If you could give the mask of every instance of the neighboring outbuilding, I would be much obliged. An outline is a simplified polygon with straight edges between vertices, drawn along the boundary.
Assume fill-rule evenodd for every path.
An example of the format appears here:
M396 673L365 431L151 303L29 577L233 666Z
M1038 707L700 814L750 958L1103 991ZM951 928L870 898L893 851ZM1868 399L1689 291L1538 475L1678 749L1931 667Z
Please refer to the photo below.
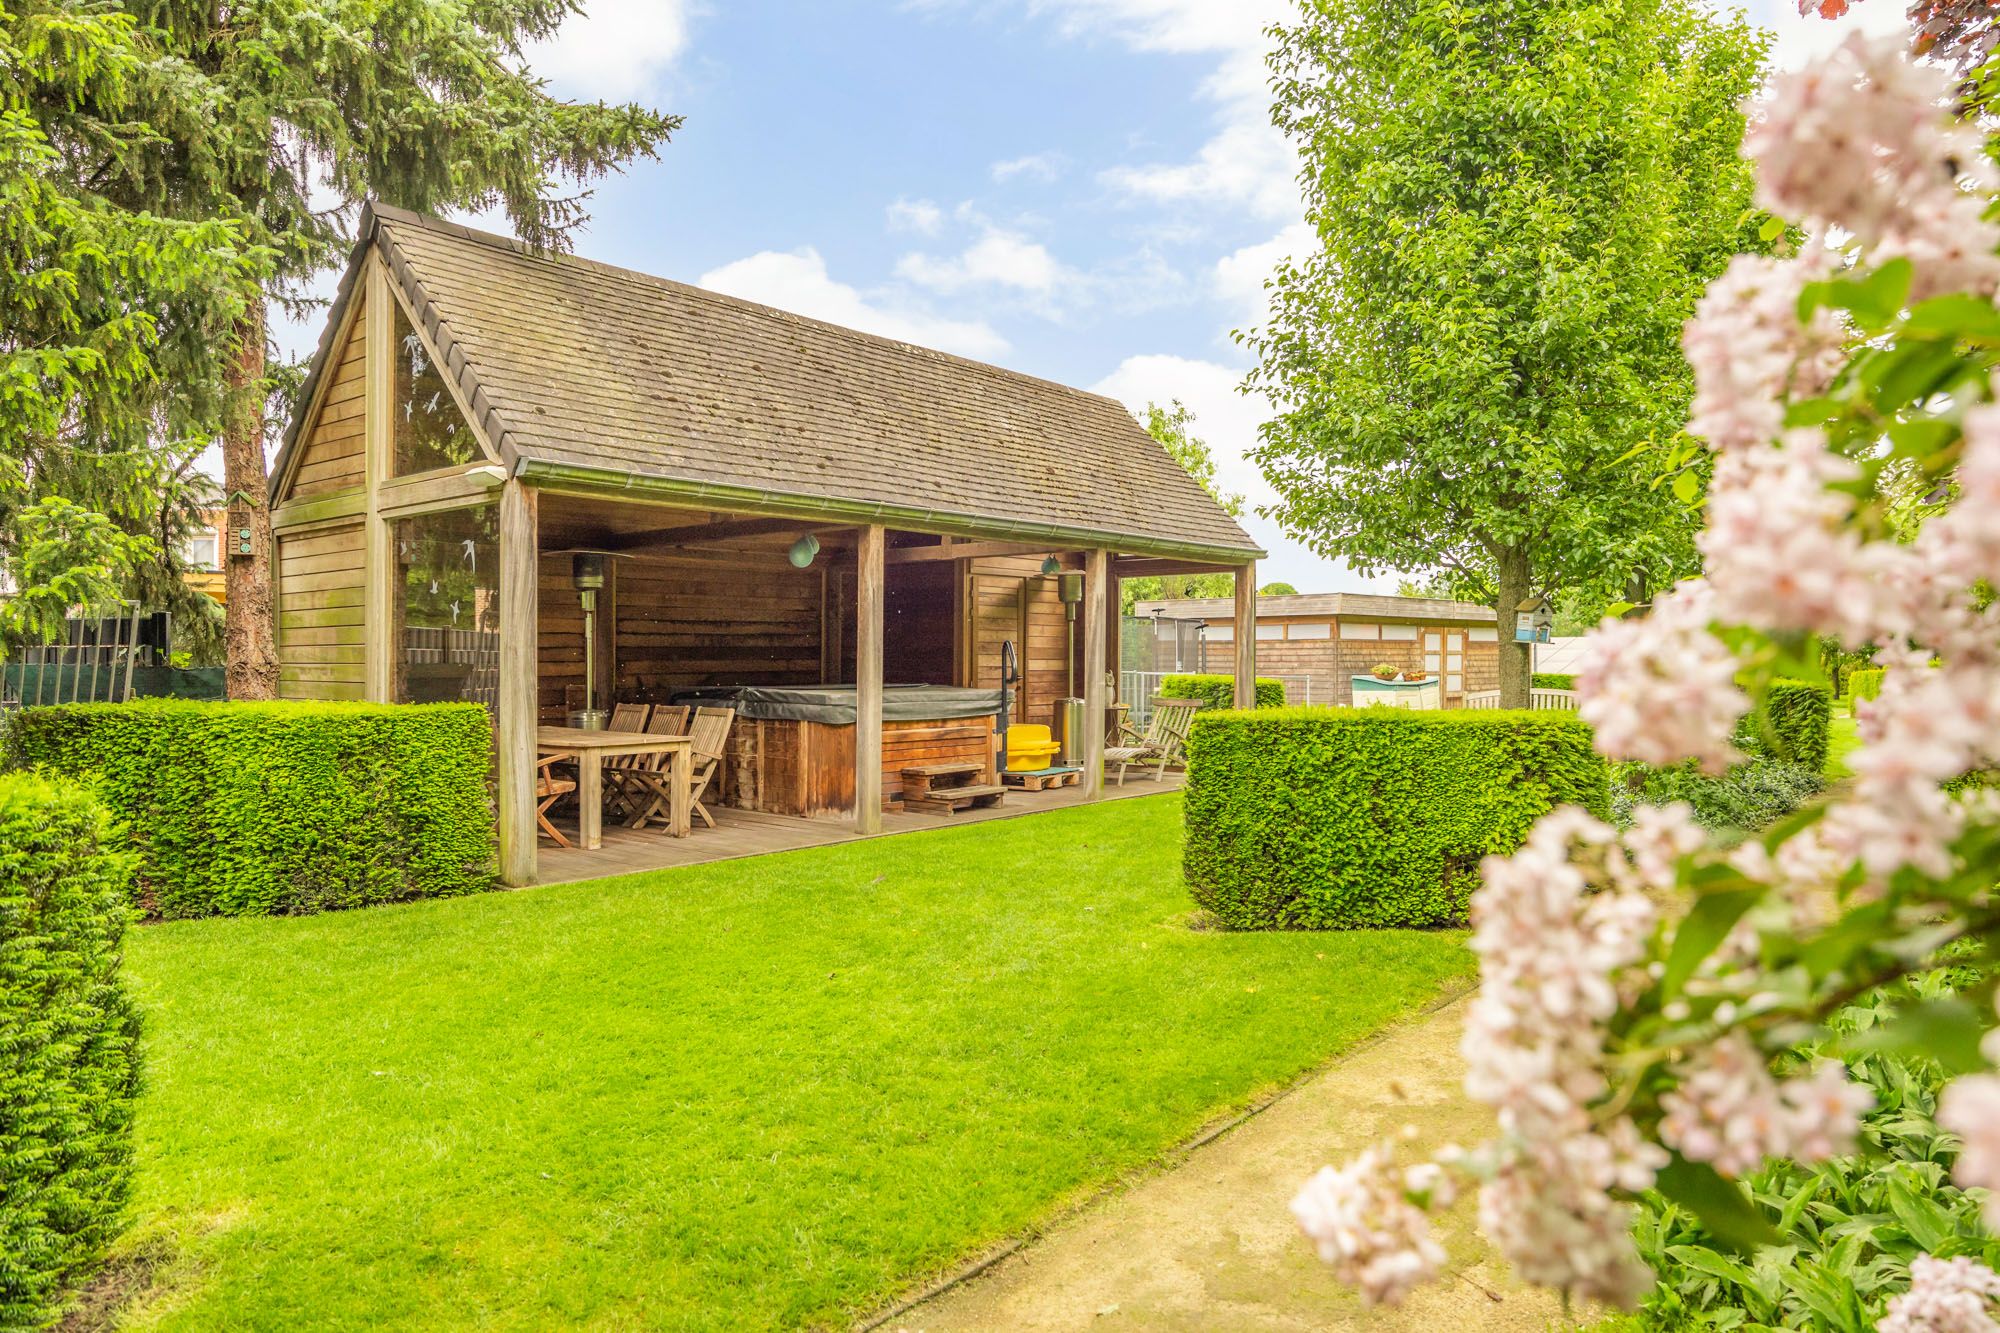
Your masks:
M1254 650L1257 674L1286 679L1289 702L1305 702L1303 683L1310 681L1310 703L1351 705L1353 676L1367 674L1380 663L1438 674L1443 706L1456 706L1466 694L1499 688L1496 615L1490 607L1464 601L1354 593L1262 595L1255 600ZM1136 616L1205 622L1203 636L1212 659L1233 659L1239 642L1234 603L1228 598L1141 601L1134 606Z
M282 694L296 699L484 700L496 713L502 873L516 884L534 878L534 733L591 701L661 702L709 686L854 686L851 759L841 760L856 825L873 829L898 777L883 748L883 684L997 687L1007 642L1022 666L1013 719L1046 723L1058 697L1083 696L1086 718L1105 717L1113 697L1119 577L1185 571L1235 571L1247 646L1257 544L1113 400L1020 374L377 205L369 209L272 476ZM607 568L587 651L575 557L593 552ZM1096 783L1103 729L1084 727L1085 783ZM1250 699L1250 653L1234 655L1240 698Z

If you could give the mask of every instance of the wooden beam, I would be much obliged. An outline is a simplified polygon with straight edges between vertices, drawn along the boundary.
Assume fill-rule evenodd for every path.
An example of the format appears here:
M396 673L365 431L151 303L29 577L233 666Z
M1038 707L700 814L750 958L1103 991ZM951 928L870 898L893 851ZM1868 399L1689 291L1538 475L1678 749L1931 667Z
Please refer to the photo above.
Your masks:
M862 530L858 549L857 592L855 607L856 641L855 831L866 835L882 831L882 793L885 545L887 536L882 525L870 525Z
M1111 584L1109 551L1094 548L1085 556L1084 621L1084 674L1083 678L1084 718L1082 787L1084 800L1097 800L1103 795L1104 777L1105 720L1109 702L1106 679Z
M886 559L888 564L904 564L1025 554L1063 554L1047 546L998 541L948 541L942 544L899 547L888 550Z
M497 795L501 877L510 886L533 884L537 870L537 835L534 812L537 709L538 581L536 493L512 478L502 488L499 507L500 621L499 675L496 713Z
M1123 557L1114 561L1113 568L1117 577L1125 578L1194 573L1233 572L1236 566L1220 563L1206 563L1197 561L1136 557Z
M365 581L365 686L367 698L377 702L395 702L396 631L394 626L397 576L391 519L382 512L381 494L393 471L393 344L388 272L379 255L371 254L363 275L362 289L369 314L365 324L363 430L365 509L364 531Z
M1255 707L1256 646L1256 565L1253 560L1239 567L1235 575L1234 598L1235 643L1234 654L1234 706L1242 710Z
M507 476L499 464L481 463L457 470L425 473L412 478L391 480L386 477L373 488L378 509L385 517L396 518L490 503Z
M778 518L752 517L662 528L622 536L609 541L604 548L620 552L669 549L752 536L815 531L817 526L808 520Z
M274 532L287 532L313 525L347 521L365 514L368 506L367 488L363 486L326 495L291 501L272 510L272 525Z

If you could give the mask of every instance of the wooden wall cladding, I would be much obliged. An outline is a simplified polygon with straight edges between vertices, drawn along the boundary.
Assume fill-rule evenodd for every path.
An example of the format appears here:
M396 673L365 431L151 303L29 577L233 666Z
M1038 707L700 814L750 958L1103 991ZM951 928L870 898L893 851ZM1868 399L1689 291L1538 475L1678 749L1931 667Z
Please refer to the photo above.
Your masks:
M365 560L362 524L277 537L279 694L287 699L360 699L365 697Z
M365 480L364 431L365 332L369 313L365 308L356 311L346 341L332 371L311 430L300 453L287 498L307 497L362 486Z
M616 560L607 613L615 628L612 644L613 702L667 702L676 691L707 685L759 684L772 685L817 684L822 680L822 570L797 570L782 561L759 561L754 567L699 556ZM571 578L571 555L557 552L542 554L539 565L538 708L544 722L559 721L569 709L581 705L584 663L582 611Z
M803 721L739 719L734 724L720 780L724 805L779 815L813 818L848 818L854 813L854 727ZM982 765L981 782L995 781L993 719L980 718L927 721L893 721L883 724L883 809L902 810L903 768L943 762L975 762Z
M1001 641L1015 641L1023 679L1014 714L1015 721L1051 724L1054 704L1069 686L1068 658L1069 632L1057 577L1040 574L1041 556L985 558L972 563L972 670L966 683L987 688L999 688ZM1080 669L1073 680L1078 697L1082 696L1085 682ZM1080 559L1062 556L1065 568L1080 569ZM1079 618L1076 637L1080 648L1083 627Z

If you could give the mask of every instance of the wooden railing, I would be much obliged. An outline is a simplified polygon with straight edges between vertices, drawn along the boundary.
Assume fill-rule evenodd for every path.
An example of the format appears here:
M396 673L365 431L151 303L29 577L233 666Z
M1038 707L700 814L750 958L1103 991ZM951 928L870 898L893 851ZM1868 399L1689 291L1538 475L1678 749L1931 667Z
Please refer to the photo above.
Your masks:
M1574 710L1577 705L1577 697L1574 691L1555 689L1535 688L1530 691L1530 708L1536 710ZM1460 707L1467 709L1500 709L1500 692L1496 690L1470 692L1462 696Z

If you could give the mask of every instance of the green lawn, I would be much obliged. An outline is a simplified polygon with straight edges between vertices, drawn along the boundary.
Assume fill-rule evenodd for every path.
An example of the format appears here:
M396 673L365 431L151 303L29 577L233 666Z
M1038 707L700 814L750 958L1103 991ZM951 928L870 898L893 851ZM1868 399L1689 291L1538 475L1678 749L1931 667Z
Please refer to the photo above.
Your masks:
M1835 706L1829 724L1829 742L1825 773L1829 782L1841 782L1853 776L1845 760L1860 746L1856 719L1843 703Z
M1457 933L1233 934L1188 929L1178 876L1179 798L1167 796L712 866L517 893L296 919L191 922L143 928L131 937L128 968L148 1012L148 1090L142 1106L137 1227L126 1254L170 1252L127 1323L176 1327L764 1327L841 1321L1157 1155L1219 1113L1295 1075L1429 998L1470 966Z

